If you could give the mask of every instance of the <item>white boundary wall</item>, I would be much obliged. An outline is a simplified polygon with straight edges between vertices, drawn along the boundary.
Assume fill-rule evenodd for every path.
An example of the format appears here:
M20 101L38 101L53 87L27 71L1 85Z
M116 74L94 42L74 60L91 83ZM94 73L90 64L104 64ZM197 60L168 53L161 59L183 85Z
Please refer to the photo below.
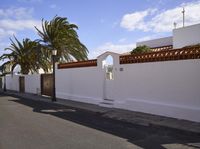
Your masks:
M6 75L6 89L15 91L19 91L19 75L13 75L15 74L11 75Z
M200 122L200 100L200 60L183 60L175 61L155 62L147 63L127 64L119 65L119 55L109 52L98 57L98 67L73 68L67 69L58 69L56 72L56 83L57 97L84 102L93 103L101 105L104 99L113 99L114 103L113 107L142 112L188 120ZM106 80L104 71L102 68L102 62L109 54L113 56L114 60L114 80Z
M120 100L116 106L116 107L131 110L154 114L177 118L200 122L200 115L197 113L200 113L200 60L182 60L180 61L173 61L159 62L149 63L131 64L121 65L124 71L116 74L115 87L115 92L113 92L113 99Z
M18 75L12 74L14 75L6 75L6 89L15 91L19 91L19 78L20 76L24 76L25 78L25 92L27 93L40 94L41 87L40 82L40 74L26 75Z
M169 61L144 63L128 64L119 65L119 55L111 52L106 52L98 57L98 67L88 67L64 69L56 69L56 94L57 98L73 100L101 105L101 103L106 101L103 99L113 99L113 107L153 114L200 122L200 59ZM40 91L40 75L25 75L25 92L33 93L37 93L37 87ZM114 80L105 80L105 71L102 67L102 62L109 54L113 57L114 64L113 68L114 72ZM6 77L6 85L7 89L12 90L19 91L19 75L10 76L10 75Z
M102 82L103 77L102 77L100 72L97 67L87 67L83 68L79 68L63 69L58 69L56 72L56 96L59 98L63 98L73 100L77 100L82 102L93 103L98 103L103 97L103 86Z
M25 92L27 93L40 94L41 92L41 85L40 78L40 74L33 74L31 75L25 75Z

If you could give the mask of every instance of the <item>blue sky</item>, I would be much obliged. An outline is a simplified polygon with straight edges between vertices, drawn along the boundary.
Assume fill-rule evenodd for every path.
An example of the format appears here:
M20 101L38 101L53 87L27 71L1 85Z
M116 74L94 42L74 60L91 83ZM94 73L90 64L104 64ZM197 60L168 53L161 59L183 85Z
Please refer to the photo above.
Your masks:
M102 53L106 51L113 51L119 53L123 53L134 48L137 41L152 39L161 37L170 36L173 28L173 23L176 22L178 27L181 27L182 16L181 12L183 7L185 7L186 13L186 25L188 25L200 23L200 16L199 12L200 8L200 0L72 0L2 0L0 7L0 54L5 53L4 48L8 47L10 42L8 38L14 35L21 40L28 37L33 40L39 38L33 26L41 27L41 19L50 20L56 15L68 18L69 22L77 24L79 27L78 34L83 44L85 44L89 51L89 58L94 58Z

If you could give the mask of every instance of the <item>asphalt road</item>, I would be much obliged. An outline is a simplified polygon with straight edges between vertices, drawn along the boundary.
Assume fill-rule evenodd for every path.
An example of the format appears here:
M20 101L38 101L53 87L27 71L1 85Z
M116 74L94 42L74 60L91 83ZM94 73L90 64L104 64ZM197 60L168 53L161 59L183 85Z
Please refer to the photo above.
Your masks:
M26 99L15 98L10 96L0 95L0 149L167 149L173 149L200 148L200 134L191 133L170 129L158 128L154 126L145 126L135 125L102 117L100 113L95 113L73 108L40 101L34 101Z

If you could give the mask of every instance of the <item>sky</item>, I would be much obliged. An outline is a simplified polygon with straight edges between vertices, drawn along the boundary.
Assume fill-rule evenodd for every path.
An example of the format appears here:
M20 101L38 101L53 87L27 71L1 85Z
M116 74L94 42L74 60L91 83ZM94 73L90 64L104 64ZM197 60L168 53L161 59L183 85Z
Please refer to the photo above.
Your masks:
M15 35L20 40L27 38L34 40L39 38L34 26L41 28L41 19L50 20L55 16L67 17L69 22L78 25L79 29L77 30L80 40L89 50L89 59L95 58L99 55L107 51L112 51L118 53L124 53L133 49L138 41L148 40L162 37L171 36L174 22L176 22L178 27L182 27L182 13L181 13L183 6L185 9L185 19L186 17L185 26L200 23L200 0L1 0L0 7L0 55L6 52L4 49L10 45L10 39Z

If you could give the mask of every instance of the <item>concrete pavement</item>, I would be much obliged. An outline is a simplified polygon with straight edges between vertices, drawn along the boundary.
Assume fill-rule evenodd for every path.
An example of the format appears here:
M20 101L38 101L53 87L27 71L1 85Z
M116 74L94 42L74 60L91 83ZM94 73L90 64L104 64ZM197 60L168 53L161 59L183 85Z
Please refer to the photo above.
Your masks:
M68 106L85 110L93 112L98 113L104 117L110 118L134 124L137 124L147 126L151 126L149 125L166 128L171 128L179 130L191 132L198 133L200 134L200 123L193 122L185 120L178 119L161 116L149 114L138 112L125 110L121 109L111 108L102 107L97 105L85 103L74 101L62 99L57 99L57 102L54 103ZM24 93L15 92L11 91L7 91L6 94L11 96L20 97L33 100L37 100L47 102L51 102L51 100L49 97L39 96L34 94ZM0 92L4 94L4 92L0 91Z
M122 121L108 117L108 113L113 111L107 111L107 108L100 108L94 113L95 109L93 105L88 105L80 109L81 103L76 105L77 107L72 106L73 102L69 102L70 106L48 102L42 100L48 100L48 98L38 100L36 95L33 101L24 97L14 97L1 93L0 100L0 149L44 149L83 149L81 148L90 149L153 149L176 148L180 149L185 148L200 148L200 134L196 133L152 125L140 125ZM92 106L94 110L88 110Z

